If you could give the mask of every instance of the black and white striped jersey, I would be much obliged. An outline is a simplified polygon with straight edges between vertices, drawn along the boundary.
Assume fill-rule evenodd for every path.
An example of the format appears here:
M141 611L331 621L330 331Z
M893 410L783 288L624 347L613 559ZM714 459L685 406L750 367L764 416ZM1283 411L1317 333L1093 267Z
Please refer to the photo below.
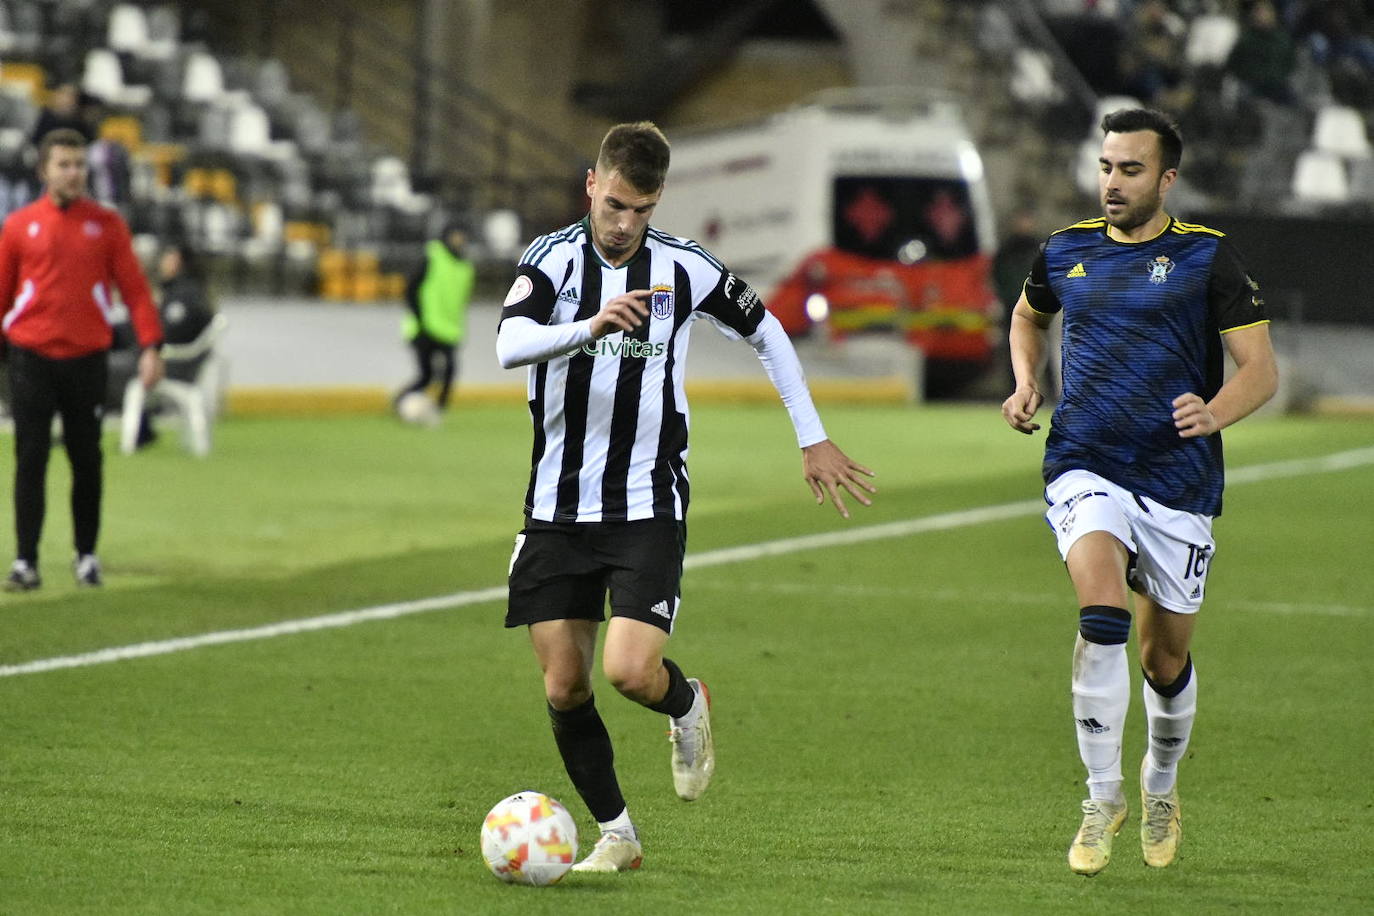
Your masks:
M789 341L752 288L694 242L648 228L641 249L621 267L610 267L595 251L586 219L536 240L524 251L502 312L496 348L504 366L528 365L528 401L534 432L531 472L525 507L530 519L552 522L629 521L656 517L684 520L690 492L687 468L689 414L684 385L689 332L694 321L706 317L729 337L746 339L754 346L787 405L803 447L826 438ZM648 318L634 332L616 332L593 341L589 322L609 299L635 289L652 289Z

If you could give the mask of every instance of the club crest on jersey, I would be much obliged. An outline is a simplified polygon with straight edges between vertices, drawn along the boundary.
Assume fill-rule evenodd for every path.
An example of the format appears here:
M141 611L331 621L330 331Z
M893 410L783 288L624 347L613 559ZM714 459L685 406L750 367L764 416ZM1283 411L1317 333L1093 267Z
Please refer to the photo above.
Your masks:
M651 311L654 318L664 319L669 317L673 314L674 302L674 294L672 286L658 285L651 289Z
M1161 284L1167 281L1168 275L1177 265L1168 256L1160 255L1148 263L1150 274L1149 279L1151 283Z

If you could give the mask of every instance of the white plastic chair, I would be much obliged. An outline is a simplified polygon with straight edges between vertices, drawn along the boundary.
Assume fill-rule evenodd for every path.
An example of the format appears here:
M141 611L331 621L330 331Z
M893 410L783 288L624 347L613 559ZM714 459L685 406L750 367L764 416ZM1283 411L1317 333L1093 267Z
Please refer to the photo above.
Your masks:
M488 212L483 219L482 234L490 254L497 257L513 257L520 253L522 242L522 237L519 214L509 209L497 209Z
M122 66L117 55L107 48L95 48L87 52L82 79L82 88L89 93L116 105L136 108L144 106L151 100L152 90L150 86L130 85L124 83Z
M127 52L142 57L149 45L149 29L147 16L142 8L129 3L122 3L115 6L111 11L108 23L107 41L109 48L117 52Z
M1343 159L1331 153L1310 149L1299 155L1295 166L1292 183L1292 196L1301 201L1328 204L1347 203L1350 198L1350 186Z
M1101 141L1091 136L1080 143L1077 152L1075 166L1075 184L1082 193L1095 197L1099 194L1098 175L1101 169L1100 161L1102 149Z
M1013 52L1013 69L1010 86L1013 96L1019 101L1029 103L1045 103L1056 102L1062 98L1063 91L1054 78L1052 61L1045 52L1020 46Z
M272 150L269 119L265 111L256 105L247 103L234 109L229 122L229 146L235 152L252 155L265 156Z
M182 97L191 102L212 102L224 97L225 89L222 69L217 59L205 51L197 50L189 53L186 59L182 85Z
M1101 139L1101 133L1100 126L1103 119L1109 114L1122 109L1135 109L1143 107L1141 100L1133 96L1121 95L1107 95L1099 98L1096 104L1094 120L1089 129L1089 135L1100 143Z
M216 314L201 334L194 341L184 344L163 346L163 356L168 363L188 362L205 357L192 383L164 378L149 393L135 375L126 385L122 403L120 447L122 454L133 454L136 450L142 414L148 403L155 400L170 404L185 422L184 439L187 449L199 458L209 456L212 443L212 428L219 411L221 399L227 376L227 361L212 349L228 324L224 314Z
M1357 109L1338 105L1327 105L1318 110L1313 131L1312 144L1314 149L1350 159L1362 159L1371 157L1371 147L1363 117Z
M1184 54L1186 62L1194 67L1203 66L1221 67L1225 64L1239 36L1240 27L1236 20L1223 14L1204 14L1194 19L1188 33Z

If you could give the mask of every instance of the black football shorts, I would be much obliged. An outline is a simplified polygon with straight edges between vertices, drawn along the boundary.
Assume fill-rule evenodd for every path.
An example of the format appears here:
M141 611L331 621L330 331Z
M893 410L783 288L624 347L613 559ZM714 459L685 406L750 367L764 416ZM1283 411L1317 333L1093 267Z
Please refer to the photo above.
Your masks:
M648 519L628 522L553 523L530 520L517 537L510 567L508 610L504 626L517 627L548 620L579 619L602 621L608 591L612 615L627 617L649 623L671 633L680 600L680 585L686 538L686 523L668 519Z

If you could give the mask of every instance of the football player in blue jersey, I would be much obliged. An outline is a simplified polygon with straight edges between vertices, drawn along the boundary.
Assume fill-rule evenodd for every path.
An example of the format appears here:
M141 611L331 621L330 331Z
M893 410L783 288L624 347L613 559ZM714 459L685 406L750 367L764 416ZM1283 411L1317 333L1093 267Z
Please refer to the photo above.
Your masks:
M1092 876L1108 865L1113 841L1127 817L1121 762L1121 738L1131 692L1126 646L1132 620L1127 591L1133 591L1149 740L1141 768L1141 837L1144 862L1159 868L1175 862L1181 838L1177 768L1187 748L1195 715L1198 682L1189 647L1215 546L1211 522L1221 511L1223 464L1220 432L1269 401L1277 388L1277 371L1262 295L1223 232L1177 220L1164 211L1166 196L1178 177L1183 141L1170 117L1154 110L1126 109L1104 117L1099 186L1102 214L1051 234L1035 261L1013 314L1009 339L1017 388L1001 407L1010 428L1030 435L1041 427L1033 420L1043 400L1035 374L1046 349L1046 330L1054 314L1063 312L1063 389L1047 439L1044 466L1048 518L1081 608L1072 666L1073 715L1090 793L1067 858L1073 872ZM1229 352L1237 371L1223 384L1223 349Z

